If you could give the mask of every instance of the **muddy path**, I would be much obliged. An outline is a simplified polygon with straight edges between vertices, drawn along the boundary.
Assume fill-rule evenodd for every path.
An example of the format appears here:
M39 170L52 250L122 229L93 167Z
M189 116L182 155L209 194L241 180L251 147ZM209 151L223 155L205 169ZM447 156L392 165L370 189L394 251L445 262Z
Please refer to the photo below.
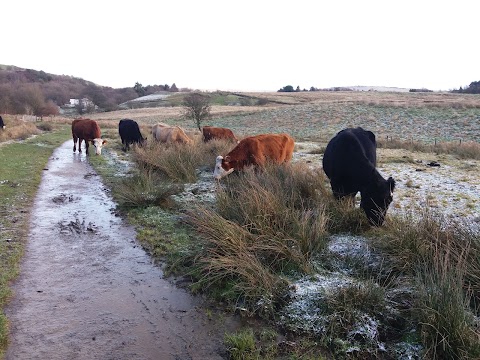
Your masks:
M11 332L10 342L6 355L7 360L30 359L221 359L226 357L223 341L225 331L233 331L240 325L238 319L205 310L203 301L176 287L163 277L163 273L135 241L135 231L114 214L115 204L107 194L101 181L89 164L84 154L72 154L72 141L67 141L54 152L44 172L41 184L32 209L30 233L20 276L13 287L14 297L6 310Z

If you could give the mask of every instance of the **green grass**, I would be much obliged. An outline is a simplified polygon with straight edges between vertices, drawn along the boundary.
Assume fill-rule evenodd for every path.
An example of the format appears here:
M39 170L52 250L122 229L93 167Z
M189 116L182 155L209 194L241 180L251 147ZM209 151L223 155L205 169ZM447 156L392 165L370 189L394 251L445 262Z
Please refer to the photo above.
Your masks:
M22 142L4 145L0 147L0 162L1 166L0 177L0 196L2 200L0 204L0 310L5 307L11 294L9 283L19 274L19 265L23 252L28 233L28 226L29 212L37 189L41 179L42 171L55 148L70 138L69 133L69 128L64 126L54 132L42 134ZM8 331L7 326L7 320L2 312L0 316L0 357L6 347Z
M227 348L230 354L230 358L233 360L249 360L260 359L259 355L256 348L256 342L254 334L252 329L246 329L239 332L232 334L226 334L224 340Z

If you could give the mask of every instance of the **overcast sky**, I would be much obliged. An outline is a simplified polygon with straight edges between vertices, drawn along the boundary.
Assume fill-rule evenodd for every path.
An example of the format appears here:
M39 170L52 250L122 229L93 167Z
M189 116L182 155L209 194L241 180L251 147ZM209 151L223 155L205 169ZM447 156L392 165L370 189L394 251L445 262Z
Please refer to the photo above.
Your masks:
M480 0L405 0L399 1L375 0L240 0L166 0L104 1L3 0L0 5L1 17L0 64L10 65L83 78L100 85L114 87L133 87L136 82L146 85L176 84L180 88L212 90L275 91L287 85L301 88L363 85L450 90L480 80L479 45L479 28Z

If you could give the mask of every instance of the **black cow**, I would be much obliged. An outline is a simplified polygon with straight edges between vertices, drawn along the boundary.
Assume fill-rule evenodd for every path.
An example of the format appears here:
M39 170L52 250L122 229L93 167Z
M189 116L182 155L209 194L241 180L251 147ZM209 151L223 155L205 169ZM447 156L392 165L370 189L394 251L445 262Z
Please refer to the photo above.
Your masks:
M5 129L5 125L3 120L1 116L0 117L0 129L3 129L1 130Z
M327 145L323 159L323 168L330 181L335 198L354 197L360 190L361 196L361 202L360 206L365 212L371 225L379 226L383 224L388 207L392 201L393 191L395 187L395 181L391 176L386 181L376 169L376 142L374 133L358 127L345 129L336 134Z
M128 119L122 119L119 123L119 132L121 139L123 147L122 146L123 151L129 150L130 144L136 143L142 145L146 139L141 134L138 124L134 120Z

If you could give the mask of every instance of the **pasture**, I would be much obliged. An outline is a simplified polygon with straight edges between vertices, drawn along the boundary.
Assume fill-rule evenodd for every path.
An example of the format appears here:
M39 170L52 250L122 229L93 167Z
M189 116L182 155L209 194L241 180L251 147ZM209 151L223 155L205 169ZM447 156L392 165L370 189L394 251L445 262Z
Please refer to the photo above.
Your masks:
M152 256L166 263L167 272L183 279L181 283L192 291L203 293L227 306L227 310L264 320L264 326L225 336L225 343L233 358L348 358L479 358L479 335L480 265L477 254L480 249L480 96L459 94L348 92L302 92L296 93L246 94L254 99L263 98L270 101L267 106L212 106L212 117L203 124L230 128L239 137L269 132L287 132L297 140L291 167L271 167L259 174L249 171L216 184L212 177L215 156L228 152L232 145L218 140L204 145L192 120L185 120L179 107L151 108L94 114L88 117L98 120L104 138L110 140L100 156L89 159L104 179L123 213L137 229L139 241ZM339 130L353 126L361 126L377 134L379 170L384 176L393 176L398 184L384 227L370 228L361 211L333 201L330 188L321 169L321 159L326 143ZM153 143L149 128L157 122L183 126L196 143L193 147L163 146ZM149 142L146 148L122 152L117 123L123 118L135 119ZM8 188L3 183L0 192ZM439 167L427 165L437 162Z
M125 154L120 152L118 139L111 142L110 155L91 160L112 188L114 196L138 230L138 238L152 255L167 261L167 270L172 274L185 276L192 291L203 292L225 304L233 311L249 316L259 316L272 326L267 337L261 329L231 335L224 341L235 349L239 342L254 343L237 358L279 358L288 354L302 358L334 357L339 358L478 358L478 312L480 264L476 255L479 249L480 183L479 164L480 97L445 94L382 94L378 93L300 94L263 94L279 102L265 107L214 107L208 125L228 127L239 137L267 132L288 132L297 140L292 167L269 168L261 174L250 172L217 184L211 178L215 156L224 153L232 146L221 142L202 144L192 121L183 119L179 109L147 109L97 115L99 121L112 126L107 135L115 138L115 118L129 117L138 121L145 137L151 124L160 121L185 127L196 141L195 148L149 146ZM398 186L384 226L380 228L368 227L363 212L333 201L330 189L321 169L321 158L327 140L346 126L361 126L375 132L380 145L378 152L379 170L383 175L395 177Z

